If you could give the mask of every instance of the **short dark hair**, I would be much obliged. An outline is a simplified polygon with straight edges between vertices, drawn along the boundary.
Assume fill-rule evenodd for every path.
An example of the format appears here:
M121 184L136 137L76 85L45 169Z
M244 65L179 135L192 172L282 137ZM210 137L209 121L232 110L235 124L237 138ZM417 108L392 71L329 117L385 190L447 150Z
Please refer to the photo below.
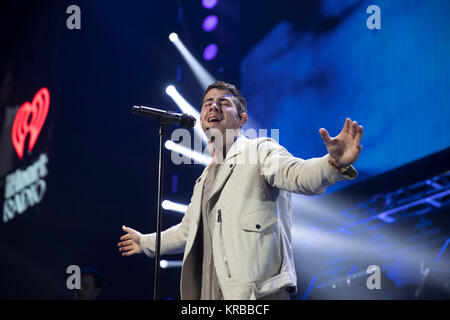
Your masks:
M102 273L98 270L93 267L88 266L88 267L83 268L81 272L81 275L90 275L94 278L95 284L96 287L102 289L104 284L104 278Z
M226 90L232 93L233 97L235 98L238 114L240 117L241 113L247 113L247 103L246 101L239 90L235 85L221 81L216 81L208 86L204 93L202 100L202 104L207 93L212 89Z

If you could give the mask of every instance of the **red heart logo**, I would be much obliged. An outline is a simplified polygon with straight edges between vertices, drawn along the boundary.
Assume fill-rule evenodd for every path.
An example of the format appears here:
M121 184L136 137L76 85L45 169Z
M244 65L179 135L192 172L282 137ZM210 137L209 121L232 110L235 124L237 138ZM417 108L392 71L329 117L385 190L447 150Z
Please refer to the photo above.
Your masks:
M12 142L19 158L23 157L26 138L29 133L30 135L28 150L32 150L36 142L45 121L48 112L50 101L50 95L48 89L44 87L39 90L34 97L31 103L27 101L19 108L14 121L12 129Z

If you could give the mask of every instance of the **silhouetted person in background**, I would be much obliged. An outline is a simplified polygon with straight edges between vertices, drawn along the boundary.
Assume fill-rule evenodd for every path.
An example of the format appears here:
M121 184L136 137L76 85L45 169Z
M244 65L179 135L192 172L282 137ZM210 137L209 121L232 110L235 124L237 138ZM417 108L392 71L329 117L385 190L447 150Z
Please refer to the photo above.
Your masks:
M81 288L74 291L74 296L75 300L96 300L101 291L102 291L104 279L102 274L99 271L92 267L87 267L81 270Z

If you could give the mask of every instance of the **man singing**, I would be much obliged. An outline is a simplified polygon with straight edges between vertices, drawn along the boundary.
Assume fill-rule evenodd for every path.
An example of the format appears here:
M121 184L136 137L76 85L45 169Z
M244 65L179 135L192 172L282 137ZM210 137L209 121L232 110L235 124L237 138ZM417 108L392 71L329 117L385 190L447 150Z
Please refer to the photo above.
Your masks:
M362 150L360 143L364 128L348 118L338 136L331 138L325 128L319 130L328 152L325 156L306 160L295 157L273 139L265 138L249 139L241 135L241 128L248 120L246 102L235 86L218 80L210 85L204 93L200 119L202 128L206 135L213 160L205 169L195 184L191 201L181 222L161 233L161 254L175 254L184 252L181 279L181 299L219 300L224 299L289 299L289 294L296 292L297 281L291 245L291 201L290 192L311 195L323 193L327 187L341 180L356 178L358 172L352 167ZM117 244L124 257L143 252L151 258L155 255L156 234L142 234L130 228L123 226L125 233Z

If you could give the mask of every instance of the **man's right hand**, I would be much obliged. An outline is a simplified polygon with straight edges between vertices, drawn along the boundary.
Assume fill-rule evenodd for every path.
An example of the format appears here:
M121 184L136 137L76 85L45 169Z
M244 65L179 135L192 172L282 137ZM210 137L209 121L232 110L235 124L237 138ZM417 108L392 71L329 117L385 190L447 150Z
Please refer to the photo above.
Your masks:
M123 226L122 227L123 231L127 233L120 238L121 242L118 243L119 251L120 251L122 252L122 256L129 256L135 254L142 253L143 251L140 244L140 239L141 233L133 229Z

